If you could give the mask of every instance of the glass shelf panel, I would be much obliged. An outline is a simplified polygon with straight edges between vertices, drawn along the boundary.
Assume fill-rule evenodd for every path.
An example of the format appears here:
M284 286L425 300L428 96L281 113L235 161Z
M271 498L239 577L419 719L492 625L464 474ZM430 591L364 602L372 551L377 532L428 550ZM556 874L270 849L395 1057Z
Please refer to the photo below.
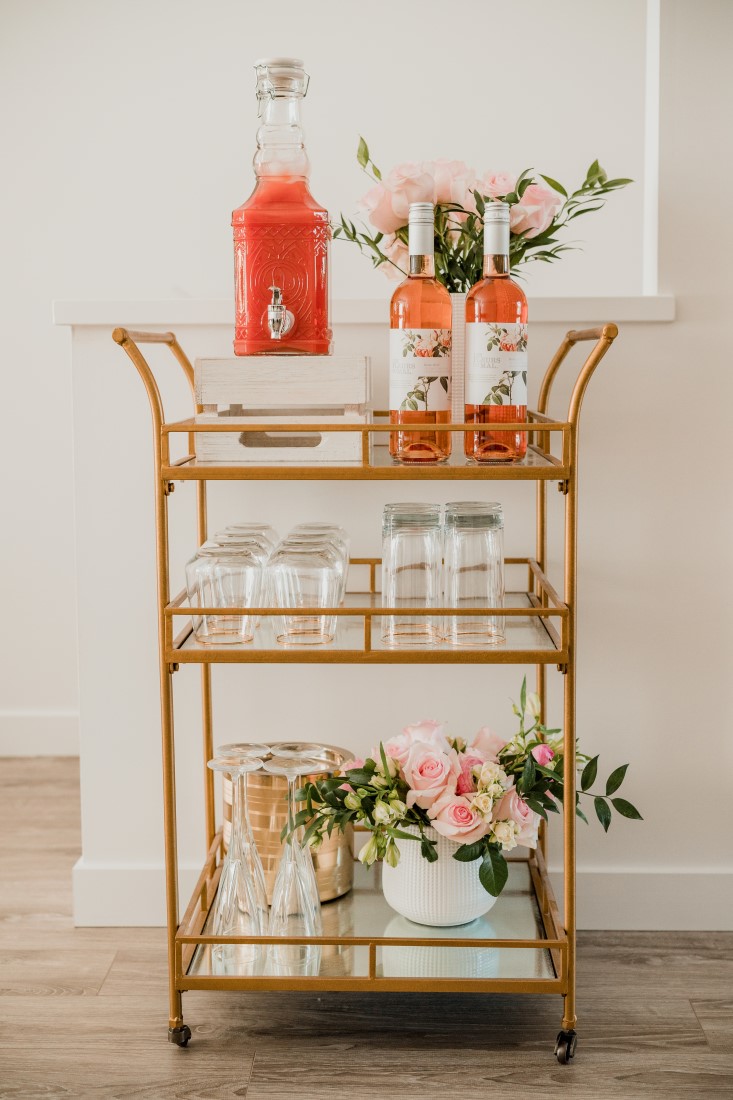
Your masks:
M340 899L322 905L324 936L414 939L414 943L401 946L378 946L376 978L447 979L553 979L555 975L548 949L496 948L480 945L465 947L426 946L425 939L460 938L475 940L528 939L542 938L544 934L527 863L518 860L509 862L509 881L501 896L488 914L466 925L444 928L418 925L400 916L387 903L381 891L381 875L379 866L368 869L356 863L354 889ZM368 978L368 947L356 945L324 945L321 949L320 965L313 975L323 978ZM188 971L189 976L206 977L220 974L208 944L197 947ZM203 933L209 933L208 920Z
M411 648L404 646L389 646L381 640L381 619L374 617L371 624L370 652L364 649L364 618L346 616L337 618L336 635L331 643L321 645L283 646L276 641L272 619L264 615L252 642L217 646L198 642L191 633L178 652L183 660L215 660L240 661L263 660L270 654L272 661L292 659L295 654L300 659L317 662L353 658L381 662L400 659L400 654L410 653L424 660L433 654L458 662L474 659L501 660L502 651L532 652L546 654L551 662L559 652L539 616L507 616L505 620L506 642L479 650L442 643L438 646ZM347 593L344 607L381 607L380 594ZM527 593L511 592L505 595L505 608L522 608L531 606ZM177 616L175 630L179 629L187 620ZM558 617L549 619L558 630L560 625Z

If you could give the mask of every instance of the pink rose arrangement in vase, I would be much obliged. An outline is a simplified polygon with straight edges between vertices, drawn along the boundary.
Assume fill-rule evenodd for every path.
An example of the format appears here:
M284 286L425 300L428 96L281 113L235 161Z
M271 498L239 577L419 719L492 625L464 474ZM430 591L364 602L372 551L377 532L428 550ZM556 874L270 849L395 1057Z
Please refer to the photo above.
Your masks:
M359 210L368 223L360 226L342 214L333 236L356 244L385 275L401 281L408 273L408 209L411 202L435 203L435 275L451 293L467 292L481 277L483 260L483 216L486 203L499 199L510 206L510 264L512 271L531 261L553 262L575 245L559 241L558 236L579 216L601 209L608 195L634 181L626 178L610 179L597 160L591 164L580 187L571 193L558 181L529 169L519 174L488 171L480 175L463 162L442 159L398 164L384 176L372 160L366 142L361 137L356 160L374 183L359 202Z
M430 720L408 726L397 736L380 743L366 760L354 760L342 775L309 783L297 793L304 806L294 819L294 828L305 826L303 841L317 849L335 828L343 831L349 824L359 824L372 834L358 855L367 866L382 858L393 869L400 863L400 843L419 843L421 856L431 864L438 859L435 834L453 843L452 859L474 865L484 890L496 898L507 883L508 869L504 854L519 845L536 848L540 821L559 811L564 801L564 746L561 730L546 728L541 722L539 697L526 691L526 679L522 685L519 705L512 705L520 724L517 732L509 741L483 726L470 741L448 735L443 724ZM636 807L617 795L629 765L622 765L609 774L603 794L591 791L597 779L598 759L577 751L579 778L574 811L587 823L581 800L590 797L601 825L607 832L613 811L628 819L642 819Z

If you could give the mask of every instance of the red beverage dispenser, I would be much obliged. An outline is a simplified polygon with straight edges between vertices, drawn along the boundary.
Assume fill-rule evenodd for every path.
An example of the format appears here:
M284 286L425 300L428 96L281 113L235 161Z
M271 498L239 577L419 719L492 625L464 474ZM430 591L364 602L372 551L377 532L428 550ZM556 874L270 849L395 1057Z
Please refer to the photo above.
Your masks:
M250 198L233 212L235 267L235 328L234 351L236 355L288 354L325 355L331 352L329 281L329 249L331 233L327 211L316 202L308 188L309 162L304 146L300 114L301 102L307 91L309 79L300 60L292 58L268 58L255 63L260 124L257 134L257 150L254 160L256 183Z

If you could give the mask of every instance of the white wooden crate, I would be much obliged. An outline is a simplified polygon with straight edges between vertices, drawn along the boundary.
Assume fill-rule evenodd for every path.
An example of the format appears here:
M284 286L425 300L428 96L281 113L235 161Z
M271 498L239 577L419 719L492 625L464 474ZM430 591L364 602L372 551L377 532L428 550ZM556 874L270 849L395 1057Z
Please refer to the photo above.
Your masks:
M229 422L234 429L251 424L361 424L366 422L370 395L369 359L365 357L329 356L257 356L249 357L195 360L196 402L204 410L196 418L200 424ZM338 461L357 461L361 459L361 433L254 433L234 430L230 432L196 433L196 452L198 460L259 465L282 463L307 464Z

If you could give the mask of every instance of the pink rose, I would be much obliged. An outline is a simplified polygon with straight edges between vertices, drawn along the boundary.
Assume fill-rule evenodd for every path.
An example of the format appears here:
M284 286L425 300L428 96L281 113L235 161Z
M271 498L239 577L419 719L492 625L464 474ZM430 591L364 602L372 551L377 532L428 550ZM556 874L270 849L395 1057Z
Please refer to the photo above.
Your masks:
M475 199L471 191L476 187L476 176L474 170L461 161L451 161L442 159L424 163L424 168L432 175L434 182L434 193L433 202L438 203L451 203L461 205L467 210L475 210Z
M477 189L482 195L490 197L493 199L502 198L514 191L516 184L517 176L503 172L498 173L485 173L477 182Z
M411 744L407 737L402 735L383 742L385 753L388 757L396 760L401 768L404 764L410 751ZM376 750L377 755L372 757L378 762L380 758L378 747Z
M345 763L341 770L343 772L360 769L363 767L365 762L363 758L355 758ZM340 788L351 792L354 788L347 782L340 784Z
M461 795L476 791L476 781L472 773L473 766L483 764L485 761L483 754L479 755L474 752L469 752L459 756L460 772L456 787L457 793Z
M497 762L498 755L501 750L509 742L494 732L487 725L478 731L467 751L477 751L483 754L486 762Z
M505 793L501 799L494 807L492 811L492 821L511 819L518 825L520 830L516 838L517 843L535 849L537 845L537 833L540 820L540 816L534 812L518 794L514 788Z
M454 794L459 771L456 754L452 752L443 752L433 744L417 741L411 748L403 767L404 778L410 789L407 795L406 803L408 807L415 805L427 810L447 790Z
M386 234L378 246L390 262L381 264L380 269L388 278L400 282L409 272L409 249L394 233Z
M462 844L475 842L485 835L489 830L490 824L482 819L471 807L467 797L447 795L435 803L430 813L434 829L443 836Z
M531 754L537 763L541 766L546 767L550 761L554 758L555 752L546 744L540 744L531 749Z
M433 178L422 164L405 163L396 165L384 178L380 186L386 190L390 197L391 211L387 208L384 196L380 194L378 203L372 200L376 214L382 223L375 222L370 212L369 219L376 228L381 229L383 233L391 233L402 226L406 226L410 202L432 202L435 189ZM369 194L371 197L377 188L372 188Z
M364 195L359 201L358 208L364 212L373 226L379 231L386 234L393 234L396 229L405 224L406 220L395 213L392 202L392 193L380 182Z
M445 724L432 720L423 720L417 723L406 726L402 732L408 739L410 743L423 742L438 746L442 751L447 753L450 747L444 733Z
M474 186L475 180L475 172L462 161L453 161L445 159L439 159L424 163L424 168L432 175L434 183L434 203L442 203L461 202L459 196L465 193L468 186Z
M562 199L556 192L537 184L530 184L526 189L520 202L510 207L510 227L512 232L516 234L524 234L526 238L533 238L548 228L562 203Z

